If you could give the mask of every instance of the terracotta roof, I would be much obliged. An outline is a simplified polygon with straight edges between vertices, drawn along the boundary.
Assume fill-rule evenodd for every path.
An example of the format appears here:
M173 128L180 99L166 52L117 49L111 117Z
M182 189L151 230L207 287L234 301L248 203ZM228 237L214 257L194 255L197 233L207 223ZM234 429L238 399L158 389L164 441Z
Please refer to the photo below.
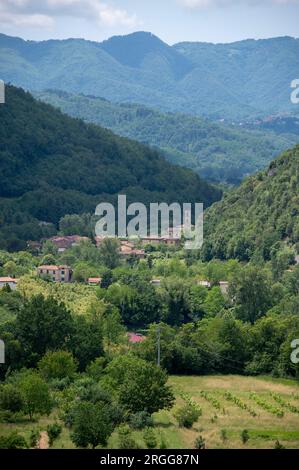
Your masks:
M0 283L7 283L11 282L16 283L18 282L18 279L9 277L0 277Z
M88 282L91 283L101 283L102 279L103 278L88 278Z
M71 269L69 266L63 265L42 265L37 268L39 269L54 270Z
M57 236L50 238L50 241L59 248L68 248L77 243L81 241L86 241L90 239L88 237L84 237L77 235L73 235L71 236Z

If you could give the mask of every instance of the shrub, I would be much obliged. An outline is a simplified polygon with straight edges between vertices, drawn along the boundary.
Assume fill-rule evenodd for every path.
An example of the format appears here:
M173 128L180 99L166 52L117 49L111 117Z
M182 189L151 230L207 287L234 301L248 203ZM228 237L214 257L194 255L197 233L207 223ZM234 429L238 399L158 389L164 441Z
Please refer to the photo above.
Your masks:
M49 415L53 406L53 403L50 394L49 388L46 382L35 372L27 370L28 371L20 372L16 377L16 383L19 390L22 396L24 404L23 405L23 409L24 413L28 414L31 421L33 420L35 414L44 414Z
M30 433L29 441L30 447L37 447L39 441L40 433L37 429L32 429Z
M86 369L86 373L95 380L99 381L103 375L103 371L106 365L107 361L104 357L101 357L97 358L88 365Z
M168 447L167 443L164 436L162 434L161 437L159 447L161 449L167 449Z
M70 386L71 382L71 379L68 377L64 377L66 378L58 379L52 379L49 384L51 389L57 391L62 391L66 389Z
M6 436L0 436L0 448L3 449L21 449L28 448L28 445L24 437L20 435L16 432L12 432L10 435Z
M194 444L194 447L199 450L202 450L206 448L205 440L201 435L197 437Z
M73 421L71 437L72 440L76 446L86 448L90 446L94 449L100 445L105 446L107 445L107 441L113 431L115 426L111 414L111 408L109 404L98 403L94 404L90 402L82 402L75 405L73 413Z
M187 404L177 410L175 414L175 416L178 422L180 427L182 427L191 428L193 425L198 419L201 414L201 410L196 409L193 405Z
M119 448L122 449L137 449L138 445L134 439L132 435L132 433L129 426L127 425L121 425L118 429L118 434Z
M246 443L249 439L249 434L248 430L244 429L241 433L241 439L244 445L245 443L246 445Z
M20 412L14 413L8 410L0 410L0 422L3 423L13 423L22 422L24 418L24 416L22 412Z
M156 448L157 444L157 441L154 430L152 428L148 428L144 430L143 434L143 438L147 447L147 448L152 449Z
M21 411L23 407L23 401L22 396L18 388L11 384L6 384L1 388L0 393L0 407L4 410L8 410L14 413L17 412Z
M57 423L52 423L54 424L49 424L47 427L47 431L49 438L49 443L51 447L56 439L58 438L62 431L62 427L61 425Z
M67 377L70 378L74 377L77 369L77 363L73 356L70 352L64 351L48 351L42 358L39 362L38 366L40 373L44 379L48 380L53 379L63 379Z
M150 427L152 427L154 423L152 417L145 411L141 411L130 416L129 423L130 427L134 429L139 430Z
M220 435L221 433L221 439L224 441L226 441L228 437L227 434L227 430L225 429L221 429Z

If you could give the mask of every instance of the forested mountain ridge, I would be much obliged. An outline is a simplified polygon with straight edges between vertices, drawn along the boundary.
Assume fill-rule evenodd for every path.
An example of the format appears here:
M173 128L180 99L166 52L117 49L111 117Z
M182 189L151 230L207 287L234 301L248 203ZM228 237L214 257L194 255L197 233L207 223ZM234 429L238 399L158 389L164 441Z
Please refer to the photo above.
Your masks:
M57 90L46 90L33 94L38 98L61 109L65 113L105 127L120 135L131 138L158 148L163 151L166 158L173 163L193 169L204 178L214 181L235 184L240 182L244 177L265 167L270 161L284 150L291 147L299 141L299 135L286 134L278 135L268 130L262 131L246 130L235 127L231 127L202 118L175 113L165 113L139 104L113 103L103 98L81 95L76 95Z
M151 33L139 32L127 36L115 37L101 43L92 42L80 39L54 40L36 42L0 35L0 75L2 79L30 90L40 91L47 88L58 89L74 93L94 94L118 102L129 102L140 103L163 110L180 112L220 119L236 119L250 116L274 114L288 112L297 112L290 100L291 82L297 75L299 64L299 40L289 37L285 37L262 40L248 40L229 44L185 43L169 46Z
M6 89L6 103L0 106L0 155L1 241L4 245L15 237L16 240L37 239L40 235L39 221L56 224L63 215L73 213L94 212L96 205L104 201L115 202L118 194L127 194L128 201L139 201L147 204L151 202L202 202L207 206L221 197L221 192L201 179L190 170L175 166L166 161L159 153L139 143L116 136L112 132L67 116L51 106L37 101L30 94L9 85Z
M279 250L288 245L296 248L295 253L299 251L299 144L274 160L266 170L248 178L236 189L226 194L221 202L215 204L206 212L205 225L205 244L203 250L203 257L207 259L214 257L222 259L235 258L245 261L254 258L268 260Z

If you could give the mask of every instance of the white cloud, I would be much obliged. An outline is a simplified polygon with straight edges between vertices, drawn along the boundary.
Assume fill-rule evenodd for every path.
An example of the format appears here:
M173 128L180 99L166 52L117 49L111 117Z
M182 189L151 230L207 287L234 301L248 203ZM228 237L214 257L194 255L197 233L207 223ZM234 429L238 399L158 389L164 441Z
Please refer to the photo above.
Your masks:
M53 19L49 16L37 14L29 15L17 14L13 14L3 11L0 7L0 26L28 26L48 28L52 27L54 23Z
M98 14L101 21L108 26L112 26L111 27L119 25L123 26L132 27L136 26L141 23L139 22L136 14L131 15L125 10L109 7L109 5L104 4L100 3L97 7Z
M227 6L231 4L246 4L250 6L259 6L262 4L273 4L280 5L295 4L299 4L299 0L178 0L181 5L190 9L197 9L211 7Z
M0 24L6 24L16 25L21 24L35 26L49 26L53 25L57 17L81 18L100 23L102 25L109 27L121 26L126 27L133 27L140 24L136 14L129 14L126 10L112 6L101 0L4 0L0 0Z

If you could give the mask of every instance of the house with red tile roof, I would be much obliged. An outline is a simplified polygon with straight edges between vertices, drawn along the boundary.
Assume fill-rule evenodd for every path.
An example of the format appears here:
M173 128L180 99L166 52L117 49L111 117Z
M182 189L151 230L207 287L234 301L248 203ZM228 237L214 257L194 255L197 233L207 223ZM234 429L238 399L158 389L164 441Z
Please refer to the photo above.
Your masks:
M12 290L16 290L17 289L18 279L17 279L10 277L0 277L0 289L4 287L5 286L9 286Z

